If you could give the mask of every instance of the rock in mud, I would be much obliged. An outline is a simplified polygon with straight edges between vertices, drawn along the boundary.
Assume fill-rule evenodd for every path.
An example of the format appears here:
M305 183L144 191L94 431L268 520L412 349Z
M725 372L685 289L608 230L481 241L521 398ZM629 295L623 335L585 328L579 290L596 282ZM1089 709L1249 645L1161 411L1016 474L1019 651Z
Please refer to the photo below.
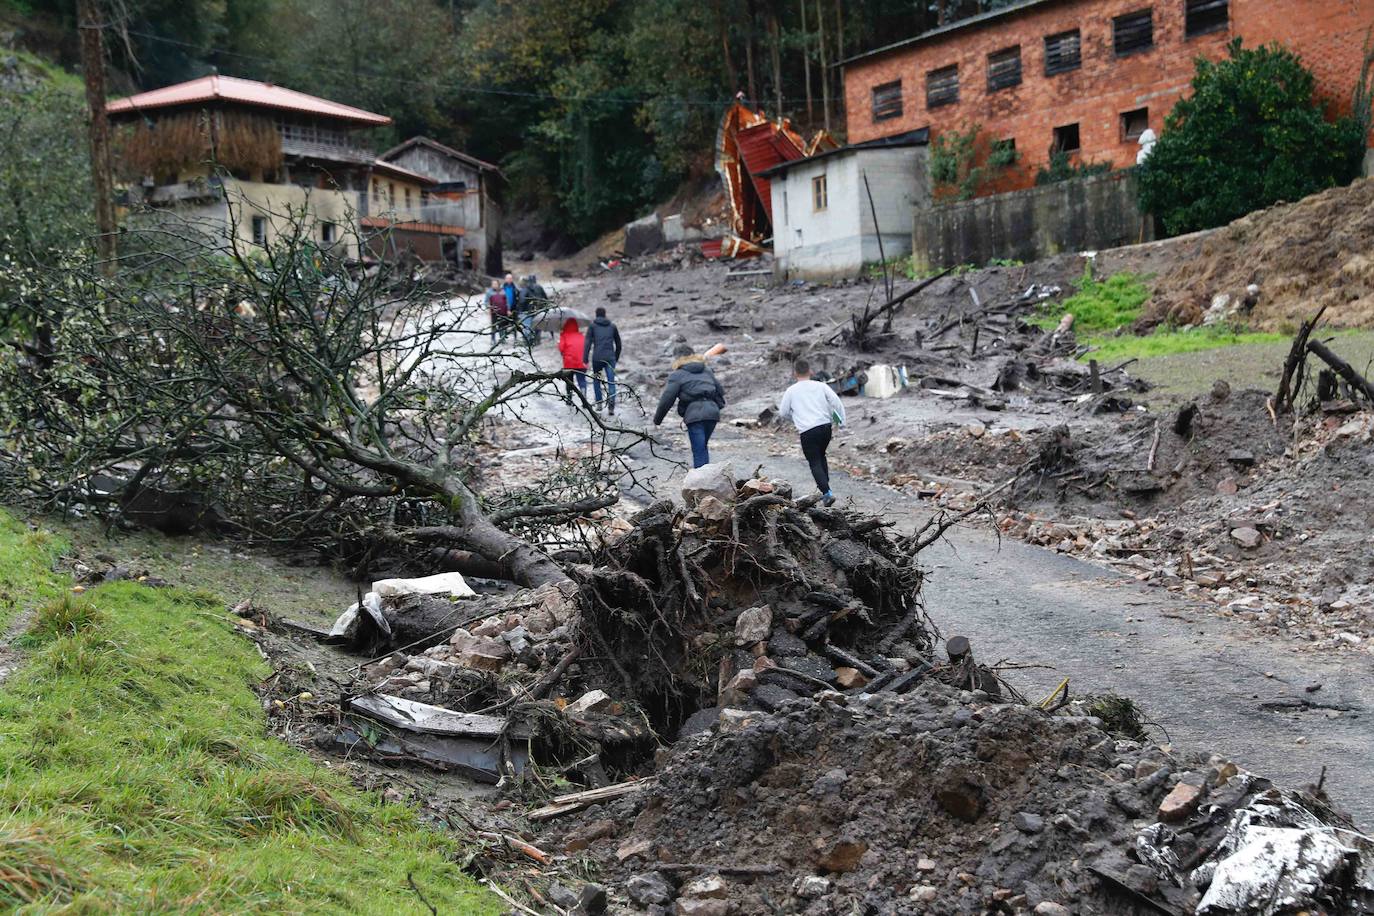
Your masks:
M1231 538L1243 547L1250 549L1258 547L1262 542L1262 536L1260 532L1253 527L1245 526L1232 529L1230 533Z
M665 905L671 902L673 897L673 888L660 872L652 871L632 876L625 884L626 892L632 901L642 906L654 904Z
M736 498L736 491L733 467L728 463L711 463L691 470L685 475L681 489L683 501L689 508L697 506L705 497L712 497L727 505L733 504Z

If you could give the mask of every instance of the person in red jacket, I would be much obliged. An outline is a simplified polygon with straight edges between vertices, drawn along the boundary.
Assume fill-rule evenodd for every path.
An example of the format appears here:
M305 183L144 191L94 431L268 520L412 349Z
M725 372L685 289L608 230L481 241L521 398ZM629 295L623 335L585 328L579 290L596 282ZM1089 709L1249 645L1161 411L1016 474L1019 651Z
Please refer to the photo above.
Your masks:
M575 383L585 399L587 386L586 364L584 356L585 336L579 329L576 319L569 318L564 321L559 340L559 349L562 355L569 398L573 396Z

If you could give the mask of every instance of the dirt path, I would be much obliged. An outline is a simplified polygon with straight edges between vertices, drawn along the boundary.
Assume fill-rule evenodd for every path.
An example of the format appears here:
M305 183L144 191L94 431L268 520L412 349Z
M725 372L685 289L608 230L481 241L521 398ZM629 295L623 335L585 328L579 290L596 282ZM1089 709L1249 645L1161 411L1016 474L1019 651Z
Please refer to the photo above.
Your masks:
M930 614L946 635L968 635L980 659L1050 667L1012 672L1009 677L1029 696L1043 697L1066 675L1076 693L1113 691L1132 698L1180 745L1207 747L1277 781L1292 785L1314 782L1327 766L1326 789L1363 826L1374 824L1374 772L1359 762L1374 759L1374 659L1331 659L1251 637L1242 626L1087 563L1014 540L1000 539L984 527L962 526L922 555L931 571L925 593ZM765 473L789 479L801 493L811 486L801 454L770 455L774 441L722 426L712 444L713 460L731 460L740 474L762 463ZM894 490L837 473L833 489L862 509L886 515L905 529L922 522L930 515L926 504ZM660 464L661 492L670 492L683 470ZM686 437L666 427L664 437L672 442Z

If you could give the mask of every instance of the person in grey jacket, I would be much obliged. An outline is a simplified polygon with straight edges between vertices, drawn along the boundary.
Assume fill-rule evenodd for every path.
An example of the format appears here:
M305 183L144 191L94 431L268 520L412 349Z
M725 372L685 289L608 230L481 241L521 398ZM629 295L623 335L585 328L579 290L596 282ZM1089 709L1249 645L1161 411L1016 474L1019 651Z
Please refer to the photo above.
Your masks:
M693 354L692 347L681 343L674 351L673 371L668 380L654 416L654 424L659 426L676 401L678 412L686 424L694 468L710 463L709 440L720 418L725 401L723 388L705 363L705 357Z
M604 375L607 389L606 403L611 414L615 413L616 393L615 369L622 351L622 343L617 327L607 316L605 307L596 307L595 319L585 332L584 361L592 370L594 399L599 408L602 401L602 379Z

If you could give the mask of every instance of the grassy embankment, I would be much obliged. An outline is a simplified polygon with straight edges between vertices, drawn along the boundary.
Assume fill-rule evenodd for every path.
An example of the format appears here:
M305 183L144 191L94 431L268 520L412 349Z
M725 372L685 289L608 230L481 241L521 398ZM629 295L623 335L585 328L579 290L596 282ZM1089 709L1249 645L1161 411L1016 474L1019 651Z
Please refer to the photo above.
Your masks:
M1074 330L1080 341L1093 347L1090 356L1106 364L1132 358L1147 358L1194 352L1236 345L1272 343L1289 339L1283 334L1246 331L1223 325L1184 329L1162 327L1147 335L1140 336L1123 331L1137 319L1150 294L1145 278L1133 273L1120 273L1099 281L1086 271L1074 295L1047 308L1037 322L1046 327L1053 327L1065 311L1075 316Z
M76 596L51 566L64 545L48 532L33 532L0 511L0 625L8 625L24 608L37 608L33 620L17 640L26 657L0 691L0 908L68 906L75 911L172 912L428 912L410 882L442 913L499 913L502 906L455 865L456 842L418 823L412 811L373 798L266 732L260 703L250 686L269 673L252 644L234 633L221 601L213 595L120 582Z

